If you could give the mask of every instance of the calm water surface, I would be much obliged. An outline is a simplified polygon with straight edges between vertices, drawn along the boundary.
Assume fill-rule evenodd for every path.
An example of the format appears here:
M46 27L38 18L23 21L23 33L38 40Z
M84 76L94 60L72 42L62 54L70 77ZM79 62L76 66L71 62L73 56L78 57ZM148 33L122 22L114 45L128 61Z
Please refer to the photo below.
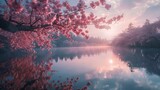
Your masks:
M11 68L10 70L5 69L10 67L6 67L8 63L10 63L13 58L16 57L16 61L18 59L22 59L21 62L25 62L25 60L34 59L34 63L38 63L42 61L45 63L52 62L53 62L53 66L51 68L55 71L51 76L50 82L52 83L52 81L57 81L61 82L65 81L69 78L79 78L79 80L73 85L73 89L77 89L82 87L86 85L87 82L90 82L91 85L87 88L90 90L160 90L160 49L130 49L124 48L102 47L88 47L82 48L59 48L52 50L52 54L48 54L48 53L44 51L44 52L37 50L39 53L35 55L23 56L19 55L18 57L8 54L1 55L1 66L0 68L1 72L1 76L3 76L5 71L6 72L10 72ZM23 69L27 68L27 70L31 68L23 66L22 65L21 70L24 71ZM11 80L13 79L12 74L10 76ZM9 79L9 76L4 77ZM12 72L14 71L13 69ZM30 73L33 74L35 73Z

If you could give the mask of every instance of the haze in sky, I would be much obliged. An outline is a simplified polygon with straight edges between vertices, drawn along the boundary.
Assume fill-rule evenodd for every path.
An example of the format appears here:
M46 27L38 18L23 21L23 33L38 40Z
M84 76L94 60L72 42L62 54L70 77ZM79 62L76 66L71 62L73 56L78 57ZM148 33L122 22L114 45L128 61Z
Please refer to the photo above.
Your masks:
M160 17L160 0L106 0L108 3L112 5L111 9L108 11L107 11L103 8L96 8L95 13L101 16L105 15L109 15L109 17L112 17L118 15L124 14L124 17L118 22L112 24L110 30L96 30L95 28L91 27L89 29L90 33L89 31L90 36L98 37L103 38L112 39L118 35L118 34L122 32L127 28L129 23L133 23L135 27L136 26L139 26L143 25L146 19L149 19L151 23L152 22L153 22L159 19L157 18ZM92 1L94 0L86 0L86 4ZM75 0L74 2L71 3L75 3Z
M160 19L160 0L106 0L106 2L112 6L110 10L107 11L105 8L99 8L99 7L92 11L99 16L109 15L108 16L108 18L111 18L118 15L122 15L122 13L124 17L118 22L116 22L111 25L111 29L107 30L98 30L95 28L91 26L88 28L89 32L90 30L89 35L93 37L98 37L103 38L112 39L118 35L120 33L121 33L128 27L129 23L133 23L135 27L136 26L140 26L143 25L146 19L149 19L151 23L152 22L153 22L159 19ZM77 4L78 0L66 0L70 2L70 4ZM96 0L83 0L87 3L90 4L91 1L98 1ZM3 0L2 1L0 0L1 3L5 3L4 2ZM59 0L62 1L67 1L65 0Z

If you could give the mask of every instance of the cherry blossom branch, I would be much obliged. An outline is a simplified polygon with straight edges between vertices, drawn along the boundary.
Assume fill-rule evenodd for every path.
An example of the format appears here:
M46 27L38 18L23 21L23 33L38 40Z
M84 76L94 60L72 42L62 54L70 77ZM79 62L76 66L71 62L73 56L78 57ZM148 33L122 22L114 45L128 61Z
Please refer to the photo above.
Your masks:
M59 32L66 36L67 38L71 37L70 32L71 32L77 35L81 35L85 37L86 38L88 38L88 33L87 29L88 25L94 25L96 28L101 29L108 29L110 24L114 22L119 21L122 17L122 15L117 16L109 19L105 17L100 17L96 16L96 15L91 9L95 10L95 8L99 7L103 7L107 10L111 9L111 5L107 4L105 0L99 0L95 1L95 0L90 3L90 5L86 4L84 0L80 0L74 5L70 5L68 1L64 1L60 2L59 0L27 0L27 3L26 0L4 0L6 4L5 7L0 7L4 12L0 16L0 29L5 32L10 33L12 37L10 41L12 47L15 48L23 48L23 47L27 49L31 47L34 47L33 42L39 43L38 44L38 46L46 46L51 47L51 41L54 39L50 38L52 35L52 33L59 33ZM14 35L11 34L14 33Z
M32 21L32 18L33 10L32 8L30 16L30 20L29 24L31 25Z
M32 26L37 23L40 19L40 18L36 19L31 25Z

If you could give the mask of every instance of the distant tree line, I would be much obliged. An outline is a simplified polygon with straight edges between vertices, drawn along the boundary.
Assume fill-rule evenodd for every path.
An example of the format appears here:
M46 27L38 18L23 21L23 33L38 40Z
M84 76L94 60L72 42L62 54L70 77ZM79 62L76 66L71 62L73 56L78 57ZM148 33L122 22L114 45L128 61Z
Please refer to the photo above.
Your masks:
M53 46L56 47L75 47L90 46L103 46L108 44L108 43L107 39L96 38L94 37L90 37L87 39L81 36L77 36L72 34L71 37L73 38L66 38L65 36L61 35L57 37L57 39L52 42ZM54 38L56 38L55 36Z
M143 26L139 27L134 27L134 26L131 22L128 27L125 31L126 32L121 33L118 37L113 40L112 45L116 46L129 47L151 47L155 48L153 47L159 48L160 46L160 20L157 21L153 23L150 23L150 22L147 18L146 21Z

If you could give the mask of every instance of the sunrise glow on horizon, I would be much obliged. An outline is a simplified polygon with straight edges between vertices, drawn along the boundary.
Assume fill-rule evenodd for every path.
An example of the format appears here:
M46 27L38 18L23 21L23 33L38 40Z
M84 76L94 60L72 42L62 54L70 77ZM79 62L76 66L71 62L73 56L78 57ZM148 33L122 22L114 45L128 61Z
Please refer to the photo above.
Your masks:
M0 0L0 90L77 90L160 90L160 16L160 0Z
M102 8L96 8L95 13L101 16L105 15L109 15L109 17L112 17L116 15L122 14L125 16L118 22L116 22L111 25L111 29L107 30L97 30L97 29L93 27L89 27L89 35L94 37L105 38L110 40L114 38L120 33L121 33L128 27L129 23L133 23L134 26L139 26L143 25L146 19L149 19L151 23L155 21L159 19L158 18L160 14L160 12L157 12L158 9L160 9L160 1L158 0L107 0L108 3L111 4L112 7L111 8L109 11L107 11ZM92 0L87 0L85 1L89 3Z

